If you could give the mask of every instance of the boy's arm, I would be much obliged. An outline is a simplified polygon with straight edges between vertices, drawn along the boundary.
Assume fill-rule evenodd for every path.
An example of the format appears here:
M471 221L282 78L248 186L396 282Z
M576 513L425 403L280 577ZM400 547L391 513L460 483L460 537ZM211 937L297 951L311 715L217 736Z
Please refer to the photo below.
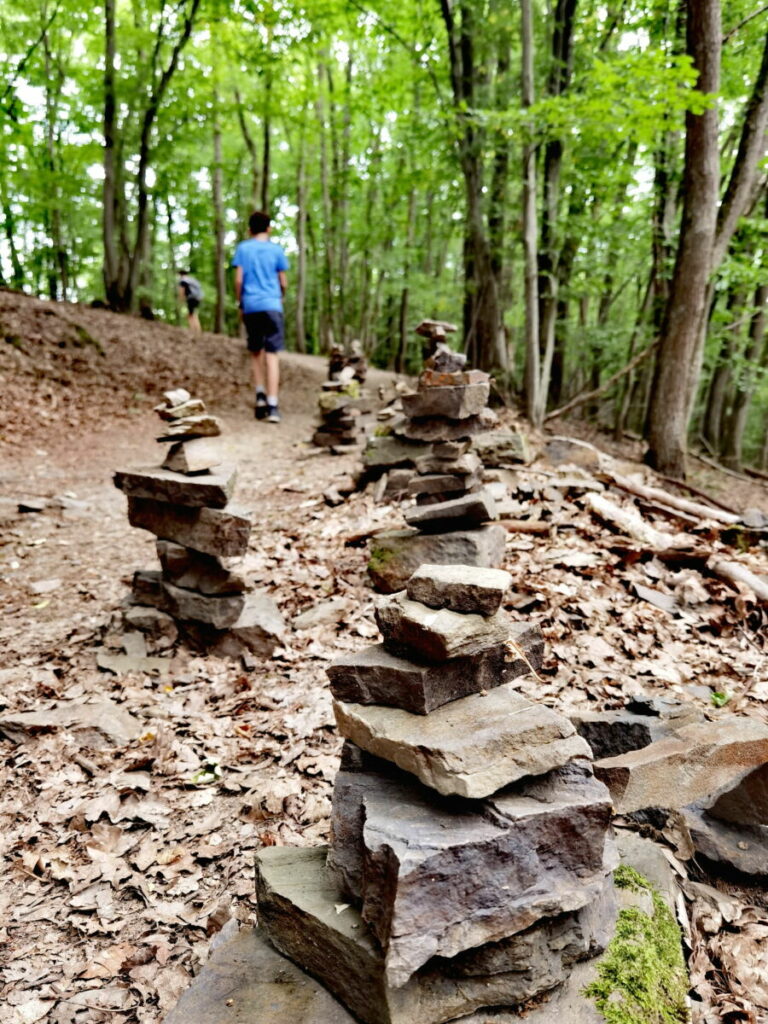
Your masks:
M286 293L287 287L287 277L285 271L278 271L278 277L282 296L284 297Z
M242 266L236 266L235 271L234 285L235 295L238 306L240 305L243 280L243 270Z

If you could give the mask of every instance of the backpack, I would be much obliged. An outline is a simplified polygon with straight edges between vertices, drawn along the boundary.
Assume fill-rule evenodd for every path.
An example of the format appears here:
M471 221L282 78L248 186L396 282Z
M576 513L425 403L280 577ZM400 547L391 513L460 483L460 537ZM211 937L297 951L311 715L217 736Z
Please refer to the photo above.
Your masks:
M186 277L184 280L187 297L200 302L203 297L203 292L200 284L194 277Z

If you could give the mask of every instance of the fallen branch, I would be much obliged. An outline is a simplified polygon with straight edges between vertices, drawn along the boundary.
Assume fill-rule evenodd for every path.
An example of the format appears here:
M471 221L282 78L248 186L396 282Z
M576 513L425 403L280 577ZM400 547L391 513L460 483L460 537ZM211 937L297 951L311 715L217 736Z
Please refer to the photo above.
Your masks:
M601 395L610 389L617 381L630 372L653 352L658 344L658 338L634 357L619 371L597 388L581 393L561 407L550 412L544 417L544 422L562 415L583 404Z
M690 493L702 498L707 502L717 508L734 515L739 515L738 510L722 502L704 491L685 481L661 475L658 477L665 482L685 489Z
M660 488L650 487L622 475L603 472L602 476L624 491L652 502L657 502L680 510L701 519L712 519L726 525L734 525L741 522L741 517L734 512L718 509L685 499Z
M741 584L752 590L758 599L768 602L768 583L761 579L740 563L729 561L713 554L707 561L706 566L713 574L732 583Z
M554 524L539 521L504 519L500 519L497 524L503 526L509 533L547 534L555 529Z

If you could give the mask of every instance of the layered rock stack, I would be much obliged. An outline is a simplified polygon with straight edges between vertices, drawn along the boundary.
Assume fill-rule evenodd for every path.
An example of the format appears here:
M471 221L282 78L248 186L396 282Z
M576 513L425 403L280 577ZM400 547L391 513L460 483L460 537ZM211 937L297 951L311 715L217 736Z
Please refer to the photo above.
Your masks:
M326 447L332 450L338 448L349 450L349 446L365 443L372 403L363 387L367 374L367 363L359 342L353 341L350 347L350 353L346 356L339 347L334 347L329 358L328 380L323 382L318 401L320 421L311 441L319 447Z
M333 795L331 848L309 849L265 848L256 855L259 925L273 945L324 984L363 1024L439 1024L490 1007L514 1008L565 981L573 963L594 956L606 944L615 912L611 875L616 859L610 834L611 803L606 787L593 776L588 746L565 717L520 695L513 679L540 664L543 644L537 628L513 624L500 607L509 574L465 566L424 566L411 576L406 591L381 599L376 616L385 641L335 662L329 670L338 727L346 741Z
M466 357L440 343L425 365L415 393L401 395L403 416L392 425L390 434L371 438L364 457L369 466L388 467L387 480L381 495L390 498L415 498L416 504L403 512L408 528L377 534L372 544L369 571L375 587L385 593L397 591L421 563L466 564L483 567L499 567L503 558L506 534L502 527L485 525L498 517L493 498L482 482L483 465L479 456L471 450L472 437L496 423L496 416L487 406L490 388L490 376L481 371L465 369Z
M203 403L181 388L164 393L164 402L155 408L165 427L156 440L168 448L161 467L116 471L113 483L127 495L129 523L154 534L161 569L135 572L130 607L125 613L128 624L150 633L163 633L170 616L190 641L224 655L237 655L247 651L268 658L285 629L277 607L266 594L252 592L238 565L247 550L251 529L251 513L230 503L236 480L236 467L224 462L217 439L221 432L220 422L206 412Z

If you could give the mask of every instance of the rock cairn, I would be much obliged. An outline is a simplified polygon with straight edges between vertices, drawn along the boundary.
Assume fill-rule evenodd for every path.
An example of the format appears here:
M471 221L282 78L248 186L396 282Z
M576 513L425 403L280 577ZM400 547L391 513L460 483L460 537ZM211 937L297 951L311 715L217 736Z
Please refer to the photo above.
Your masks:
M323 382L318 400L320 422L312 438L315 445L333 450L337 448L348 451L350 446L365 443L372 405L371 400L363 387L367 374L367 363L359 341L353 341L347 356L339 346L334 346L329 357L328 380Z
M495 424L496 416L487 406L490 388L490 376L482 371L466 370L466 357L439 343L420 376L417 391L400 397L403 414L386 435L371 438L363 456L368 466L384 467L389 471L379 493L387 499L415 498L416 504L403 512L408 529L378 533L372 543L369 573L376 588L385 593L397 591L422 562L466 564L482 567L498 567L503 559L506 537L503 527L485 525L498 516L491 492L482 485L483 463L471 448L473 436Z
M500 607L510 577L506 572L463 566L424 565L409 579L406 591L380 599L376 615L384 642L339 659L329 669L338 728L346 740L333 794L331 848L265 848L257 854L258 923L273 945L325 985L363 1024L438 1024L490 1007L514 1008L567 979L572 965L603 950L615 915L611 872L617 860L610 835L611 803L607 788L593 776L588 746L565 717L517 693L513 679L541 664L543 642L536 626L514 624Z
M138 571L134 576L130 607L125 612L126 623L149 634L168 635L169 622L177 624L189 641L221 655L237 656L247 651L262 657L270 656L285 628L275 603L266 594L252 591L238 566L247 549L251 528L251 512L230 504L236 480L236 467L224 462L218 437L221 433L221 421L207 413L203 403L181 388L164 393L164 401L155 408L164 426L156 440L169 448L161 467L116 471L113 483L127 495L129 524L155 534L160 570Z

